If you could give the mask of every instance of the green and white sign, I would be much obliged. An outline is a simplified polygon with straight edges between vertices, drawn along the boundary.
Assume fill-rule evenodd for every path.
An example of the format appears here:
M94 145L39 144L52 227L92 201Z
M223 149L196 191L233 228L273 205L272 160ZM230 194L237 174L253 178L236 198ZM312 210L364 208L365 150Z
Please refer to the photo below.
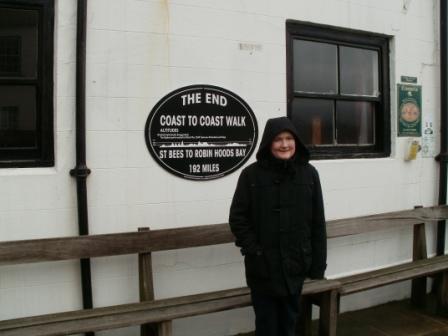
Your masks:
M397 84L398 100L398 136L403 137L420 137L421 135L422 118L421 99L421 86L404 84Z

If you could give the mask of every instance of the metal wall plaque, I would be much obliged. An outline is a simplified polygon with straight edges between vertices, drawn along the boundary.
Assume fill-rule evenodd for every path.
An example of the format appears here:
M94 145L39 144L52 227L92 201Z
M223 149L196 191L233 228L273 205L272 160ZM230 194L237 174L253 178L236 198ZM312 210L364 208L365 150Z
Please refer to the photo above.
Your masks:
M401 82L405 83L416 84L417 84L417 77L409 76L403 76L402 74L401 78Z
M222 177L234 171L246 162L255 149L258 135L258 128L255 116L248 104L235 94L223 88L207 85L193 85L175 90L164 97L155 105L148 117L145 128L145 136L148 149L155 160L167 171L183 178L194 180L208 180Z
M421 102L421 86L404 84L397 84L398 104L398 136L419 137L421 136L422 113Z

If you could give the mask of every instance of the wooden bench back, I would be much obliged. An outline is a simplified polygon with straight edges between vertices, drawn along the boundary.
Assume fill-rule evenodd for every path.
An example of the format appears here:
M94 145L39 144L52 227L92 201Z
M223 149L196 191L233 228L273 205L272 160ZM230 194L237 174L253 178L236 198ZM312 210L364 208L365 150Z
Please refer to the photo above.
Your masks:
M227 223L210 225L148 231L107 234L83 236L27 240L0 242L0 265L5 265L88 258L134 254L212 245L230 243L234 240ZM437 206L367 216L327 221L327 234L328 238L340 237L401 227L435 221L448 219L448 206Z

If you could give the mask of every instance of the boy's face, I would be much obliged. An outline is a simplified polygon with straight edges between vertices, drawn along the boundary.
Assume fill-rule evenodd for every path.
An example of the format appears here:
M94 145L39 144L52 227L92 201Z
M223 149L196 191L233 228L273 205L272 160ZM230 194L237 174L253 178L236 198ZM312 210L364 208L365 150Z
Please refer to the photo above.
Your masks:
M273 140L271 146L271 153L275 158L283 160L287 160L294 156L295 152L295 138L289 131L285 131L278 134Z

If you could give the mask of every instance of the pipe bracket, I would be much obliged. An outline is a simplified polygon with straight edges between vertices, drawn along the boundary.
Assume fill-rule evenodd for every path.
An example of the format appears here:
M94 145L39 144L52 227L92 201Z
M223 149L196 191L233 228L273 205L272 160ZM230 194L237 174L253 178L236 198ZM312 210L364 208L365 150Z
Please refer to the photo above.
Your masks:
M90 175L91 171L88 167L84 165L85 166L78 166L73 169L70 170L70 175L77 178L86 178Z
M435 160L439 162L448 162L448 152L444 152L442 153L443 152L439 153L436 157L435 155Z

